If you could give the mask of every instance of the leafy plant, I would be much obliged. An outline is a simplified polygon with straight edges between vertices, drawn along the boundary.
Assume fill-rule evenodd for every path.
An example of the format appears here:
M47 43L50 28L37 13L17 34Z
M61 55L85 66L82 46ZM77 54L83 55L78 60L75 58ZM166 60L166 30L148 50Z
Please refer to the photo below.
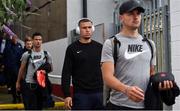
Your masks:
M2 25L5 24L8 26L9 25L13 24L13 22L22 22L23 14L27 5L26 6L27 0L0 0L0 29L2 29Z

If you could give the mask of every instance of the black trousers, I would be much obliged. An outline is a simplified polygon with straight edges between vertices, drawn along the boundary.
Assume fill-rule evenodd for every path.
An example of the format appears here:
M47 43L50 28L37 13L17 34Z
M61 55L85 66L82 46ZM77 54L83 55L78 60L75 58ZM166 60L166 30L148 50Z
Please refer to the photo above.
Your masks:
M13 100L12 102L14 103L18 103L21 102L20 95L17 94L16 89L16 84L18 72L18 70L14 70L5 68L5 74L7 86L9 88L11 88L11 92L10 93L12 94Z
M78 93L74 93L73 101L73 105L72 110L100 110L104 109L103 104L103 94L102 92L98 92L88 93L82 92L80 93L79 91Z
M23 82L22 94L23 100L24 105L26 110L42 110L43 106L43 97L41 88L36 84L32 83L29 83Z

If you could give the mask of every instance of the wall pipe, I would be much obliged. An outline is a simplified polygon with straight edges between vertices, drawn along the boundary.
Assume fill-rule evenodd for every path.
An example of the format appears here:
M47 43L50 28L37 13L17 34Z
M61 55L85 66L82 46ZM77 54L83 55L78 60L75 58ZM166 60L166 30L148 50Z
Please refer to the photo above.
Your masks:
M83 5L82 3L83 7L82 5L83 11L83 18L87 18L87 0L82 0Z

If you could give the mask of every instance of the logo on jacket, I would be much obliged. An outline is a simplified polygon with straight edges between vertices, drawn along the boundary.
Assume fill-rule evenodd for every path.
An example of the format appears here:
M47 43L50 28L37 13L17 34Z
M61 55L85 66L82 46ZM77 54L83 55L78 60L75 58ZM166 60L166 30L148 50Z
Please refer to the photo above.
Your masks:
M161 77L165 77L167 75L165 73L161 73L160 75Z
M78 52L77 50L77 53L81 53L82 51L83 50L79 50Z

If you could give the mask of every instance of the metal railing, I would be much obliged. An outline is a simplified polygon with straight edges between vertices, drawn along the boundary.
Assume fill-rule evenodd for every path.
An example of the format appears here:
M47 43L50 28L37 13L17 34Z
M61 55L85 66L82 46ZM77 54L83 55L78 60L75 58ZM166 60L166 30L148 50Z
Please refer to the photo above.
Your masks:
M167 72L171 72L170 61L170 48L169 41L170 37L169 30L169 21L168 6L162 6L164 7L160 7L157 9L149 9L143 14L142 18L141 33L142 35L147 37L154 41L156 46L156 58L157 62L156 68L156 72L166 71Z
M59 75L48 74L48 77L57 79L61 79L61 77L63 76Z

